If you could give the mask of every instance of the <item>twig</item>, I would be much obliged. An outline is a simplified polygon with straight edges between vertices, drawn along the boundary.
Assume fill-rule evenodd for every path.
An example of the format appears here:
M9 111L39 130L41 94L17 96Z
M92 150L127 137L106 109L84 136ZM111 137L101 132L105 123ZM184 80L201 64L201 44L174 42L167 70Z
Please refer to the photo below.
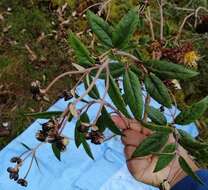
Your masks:
M163 41L164 35L164 17L163 13L164 15L163 10L164 4L164 0L160 0L160 3L158 2L160 10L160 40Z
M87 90L77 99L74 101L74 104L78 103L81 99L82 99L91 91L100 75L105 67L109 64L109 60L105 60L107 61L103 63L100 67L95 77L92 82L89 86Z
M104 94L102 98L104 101L106 97L108 92L109 86L109 81L110 75L109 66L107 66L106 69L106 85ZM93 123L94 126L96 124L100 114L103 108L104 104L104 102L101 102L100 107L97 113L97 115Z
M150 29L151 34L153 42L155 40L155 36L154 31L153 22L152 22L150 9L151 8L147 7L147 12L146 17L149 23Z
M98 13L98 14L100 17L102 13L105 8L112 0L108 0L104 2L103 3Z
M57 77L49 84L47 88L42 90L43 93L47 93L50 89L57 81L66 76L74 74L81 74L86 72L90 72L91 71L99 68L100 67L102 66L98 65L97 66L89 68L90 69L86 69L78 71L72 71L66 72L62 74Z
M184 27L184 26L189 18L195 14L193 11L192 13L191 13L185 17L180 27L177 35L175 39L175 42L177 42L181 35L182 31Z
M194 26L196 29L197 25L198 14L200 10L204 10L204 11L208 12L208 8L207 10L205 7L198 7L195 12L195 22Z

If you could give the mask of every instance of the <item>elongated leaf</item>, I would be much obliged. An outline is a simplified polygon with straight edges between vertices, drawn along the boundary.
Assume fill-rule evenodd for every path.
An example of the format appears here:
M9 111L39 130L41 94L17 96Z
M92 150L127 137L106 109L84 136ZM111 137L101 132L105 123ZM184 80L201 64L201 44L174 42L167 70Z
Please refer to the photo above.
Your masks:
M52 144L52 149L55 156L60 162L61 160L61 153L59 149L57 148L55 144Z
M101 132L105 130L105 128L107 128L113 132L114 133L118 135L122 135L122 133L112 120L110 116L105 108L104 107L101 113L101 115L97 123L97 124L99 128L100 130L101 128Z
M113 33L113 43L115 47L120 48L124 48L128 43L132 35L135 31L137 27L139 21L139 17L136 11L137 10L130 10L121 20L116 27L114 32Z
M195 121L201 117L208 108L208 96L206 97L200 101L194 104L189 108L183 111L176 117L175 121L177 124L184 125L191 123Z
M169 108L171 107L171 98L166 87L160 79L152 73L150 73L150 75L145 77L145 80L144 80L147 91L150 95L153 98L159 103Z
M113 47L112 40L111 38L112 34L111 28L107 22L103 20L103 19L92 12L90 11L88 11L87 14L88 21L90 24L90 26L93 32L95 33L99 40L107 46L109 47Z
M27 145L25 143L21 142L20 144L28 150L31 150L31 148Z
M89 123L90 121L89 122L89 118L87 114L88 113L83 113L80 117L80 118L77 122L76 124L74 133L75 143L78 149L79 147L83 142L85 139L84 134L78 131L78 127L80 127L82 121L84 123Z
M179 135L180 133L179 139L179 143L183 146L188 147L199 150L202 149L208 148L208 144L206 143L199 142L199 141L194 138L188 133L180 129L178 129Z
M158 159L157 163L155 167L154 172L157 172L163 169L169 165L171 161L175 158L176 154L175 155L176 148L176 144L168 144L168 146L167 144L162 152L163 153L171 153L173 154L160 155Z
M88 67L92 66L93 62L94 63L96 62L91 58L90 53L86 47L84 45L78 38L75 34L71 33L70 32L69 38L69 42L71 46L74 50L76 57L77 60L80 65L84 67Z
M153 134L147 138L138 146L133 154L133 157L143 157L148 155L152 153L153 152L157 152L161 150L162 148L166 143L169 135L165 133L160 133L158 132Z
M143 100L141 86L140 82L137 76L130 70L126 70L123 79L124 90L125 96L126 102L127 102L133 114L137 120L141 120L143 112Z
M120 111L127 117L130 117L126 108L126 105L122 97L118 87L112 76L110 74L110 81L109 90L108 92L110 97L114 104L118 109Z
M75 143L77 148L79 148L80 144L81 146L82 141L82 137L80 136L84 135L78 131L78 128L81 124L79 120L78 120L76 124L74 133L75 139Z
M173 129L167 126L158 125L151 123L142 123L142 124L144 127L153 131L155 131L163 133L172 133L173 131Z
M88 94L89 96L95 99L99 99L100 97L99 92L95 84L92 89ZM84 79L84 84L86 90L92 82L93 80L91 76L87 76L85 80Z
M134 64L132 64L131 66L130 64L131 71L133 71L140 79L143 75L142 71L138 68L139 67Z
M89 123L90 121L88 116L87 113L83 113L80 117L80 120L77 121L75 129L75 143L78 149L82 143L82 145L83 147L86 152L90 158L94 159L92 152L89 145L86 140L84 133L82 133L78 131L78 127L80 126L82 122L85 123Z
M89 145L86 140L87 139L83 139L82 142L83 147L86 152L90 158L92 158L94 161L94 158L91 150Z
M44 112L32 113L28 113L24 115L26 116L30 116L34 118L41 119L50 119L50 118L59 116L63 113L59 111L52 111L50 112Z
M160 125L166 125L167 123L166 117L157 109L151 106L150 105L147 109L147 112L148 116L151 120L153 122Z
M186 174L190 176L195 180L199 183L199 184L204 185L204 182L198 177L200 176L197 176L188 164L185 159L181 156L179 158L179 163L181 167L184 171L184 172L188 173Z
M191 78L199 74L199 73L188 69L181 65L175 64L167 61L157 60L150 60L148 61L144 61L144 66L145 66L154 73L160 74L163 78L168 79L186 79Z
M40 173L41 171L40 166L36 156L34 156L34 159L39 171Z

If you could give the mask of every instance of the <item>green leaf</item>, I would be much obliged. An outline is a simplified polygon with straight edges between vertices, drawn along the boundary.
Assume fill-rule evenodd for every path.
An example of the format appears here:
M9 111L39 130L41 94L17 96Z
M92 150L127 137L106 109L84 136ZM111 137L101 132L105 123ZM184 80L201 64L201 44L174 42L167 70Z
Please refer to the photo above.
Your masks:
M90 147L85 138L82 139L82 144L84 149L88 155L88 156L94 160L94 158L91 150Z
M60 162L61 160L61 153L59 149L57 148L55 144L52 144L52 149L55 156Z
M111 36L112 34L111 28L107 22L103 20L103 19L92 12L90 11L88 11L87 14L88 21L90 24L90 26L92 30L96 35L100 41L104 44L109 47L113 47Z
M88 67L93 66L91 65L95 63L94 59L91 58L90 53L86 47L84 45L78 38L75 34L71 32L69 36L69 42L71 46L74 50L76 57L77 60L80 65L84 67Z
M167 123L166 117L157 109L151 106L148 106L147 108L147 112L148 116L151 120L153 122L160 125L166 125Z
M44 112L32 113L28 113L24 115L26 116L30 116L34 118L41 119L51 119L52 117L56 117L61 115L63 113L59 111L52 111L50 112Z
M167 126L158 125L153 123L142 123L144 127L153 131L155 131L163 133L172 133L173 131L173 129Z
M200 101L192 105L192 106L187 109L186 109L179 114L175 119L175 123L182 125L185 125L193 122L200 118L204 113L207 110L208 106L208 96L206 97Z
M114 32L113 33L113 42L114 46L121 49L125 47L128 43L129 41L136 29L139 21L139 15L138 15L136 10L130 10L121 20L116 27Z
M144 83L148 93L149 93L152 98L153 98L159 103L169 108L170 108L172 103L171 102L171 98L170 96L167 88L163 83L157 76L152 73L150 73L150 75L145 77Z
M200 177L195 174L195 173L188 164L185 159L181 156L179 158L179 163L181 167L184 171L186 173L199 183L199 184L204 185L204 182L199 178Z
M84 135L78 131L78 127L82 124L81 123L79 119L76 124L74 134L75 140L75 144L78 149L81 144L82 142L82 137L80 136Z
M142 71L138 68L139 67L134 64L130 65L131 72L132 71L136 74L138 78L142 77L143 75Z
M176 148L176 144L168 144L168 146L167 144L162 152L163 153L171 153L173 154L169 154L165 155L165 154L159 156L158 160L155 167L154 172L156 172L160 171L169 165L171 161L175 158L176 154L175 155Z
M99 99L100 97L99 92L95 84L92 89L88 94L89 96L95 99ZM86 90L92 82L93 80L91 76L87 75L87 76L84 81L84 84Z
M27 145L25 143L21 142L20 144L28 150L31 150L31 148Z
M80 118L81 119L77 120L74 133L75 143L78 149L79 147L83 142L85 139L84 134L78 131L78 126L79 128L82 122L85 123L89 123L90 121L88 116L87 113L83 113L80 117Z
M86 140L84 133L82 133L78 131L78 127L80 126L82 122L85 123L89 123L90 121L88 116L87 113L83 113L80 117L80 118L77 122L75 128L75 143L78 149L82 143L82 145L83 147L86 152L90 158L94 159L94 158L89 145Z
M179 143L183 146L188 147L199 150L199 149L203 149L208 148L208 144L207 143L203 143L198 141L194 138L188 133L180 129L178 129L179 135Z
M123 79L124 90L126 102L128 103L130 109L137 120L141 120L143 112L143 100L141 86L140 82L137 76L130 70L126 70Z
M153 131L155 131L163 133L172 133L173 131L173 129L167 126L155 125L157 124L149 123L142 123L142 124L144 127Z
M121 93L115 81L111 75L110 76L110 81L108 93L111 99L114 104L118 109L120 111L127 117L130 117L126 108L126 105L124 101L122 95L121 97Z
M154 73L161 75L163 78L168 79L188 79L194 77L199 74L199 73L192 70L188 69L181 65L175 64L171 62L160 60L150 60L148 61L144 61L144 66L145 66L151 71Z
M98 123L97 122L98 126L98 127L104 125L104 126L106 126L101 128L105 128L105 127L112 131L114 133L118 135L122 135L122 133L119 129L115 124L111 118L109 114L105 108L103 108L103 110L101 112L101 117L98 119L100 119Z
M143 142L137 147L132 156L135 157L143 157L148 155L152 153L153 152L157 152L161 150L162 148L166 143L169 135L165 133L155 132L157 133L154 133L150 136L143 140Z

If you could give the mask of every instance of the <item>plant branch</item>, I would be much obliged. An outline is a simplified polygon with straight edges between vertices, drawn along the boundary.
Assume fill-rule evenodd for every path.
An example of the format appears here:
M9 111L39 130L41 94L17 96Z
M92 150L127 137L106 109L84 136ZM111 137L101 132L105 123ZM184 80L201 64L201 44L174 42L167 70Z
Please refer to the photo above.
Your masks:
M43 94L44 93L47 93L55 83L64 77L69 75L76 74L81 74L86 72L90 72L91 71L99 68L100 66L101 65L96 65L96 66L86 69L78 71L72 71L66 72L62 74L57 77L50 83L46 89L42 89Z

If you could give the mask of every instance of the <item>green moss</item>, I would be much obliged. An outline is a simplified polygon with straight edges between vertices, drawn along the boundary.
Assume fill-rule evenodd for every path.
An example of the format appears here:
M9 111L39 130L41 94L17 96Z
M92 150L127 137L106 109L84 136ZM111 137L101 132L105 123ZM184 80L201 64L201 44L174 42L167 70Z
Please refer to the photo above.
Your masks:
M8 57L2 56L0 56L0 72L8 66L11 65L12 62L11 61Z
M13 39L20 43L24 43L31 39L35 39L43 32L47 34L51 31L51 25L50 21L47 20L47 16L42 12L39 10L35 8L28 9L23 7L19 7L8 17L7 24L12 26L11 27L10 31L9 29L8 35L12 36Z

